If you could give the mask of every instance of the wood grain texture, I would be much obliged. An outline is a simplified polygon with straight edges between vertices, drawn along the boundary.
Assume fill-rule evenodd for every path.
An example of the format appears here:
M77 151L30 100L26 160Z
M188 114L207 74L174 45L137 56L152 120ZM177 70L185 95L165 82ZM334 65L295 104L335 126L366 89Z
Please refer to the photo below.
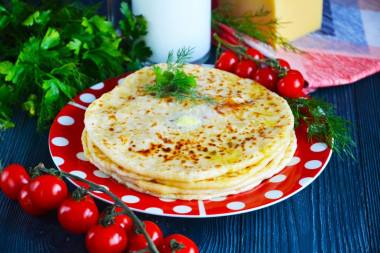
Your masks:
M199 246L201 252L229 252L233 253L248 252L380 252L380 171L380 137L379 133L380 119L380 73L353 84L319 90L311 96L320 97L330 103L337 104L337 113L355 125L352 136L357 144L355 151L356 161L347 157L341 160L335 154L320 176L308 187L287 200L261 210L233 216L195 219L163 217L137 213L141 219L157 222L165 234L181 233L193 239ZM40 217L34 217L24 213L16 201L10 200L0 191L0 252L85 252L84 236L67 232L60 226L56 217L56 210ZM53 166L48 147L48 132L37 133L35 127L36 122L17 109L14 118L17 127L2 134L0 145L0 159L4 165L19 163L28 167L43 162L49 167ZM97 201L99 209L103 209L107 204ZM70 190L75 188L68 183Z

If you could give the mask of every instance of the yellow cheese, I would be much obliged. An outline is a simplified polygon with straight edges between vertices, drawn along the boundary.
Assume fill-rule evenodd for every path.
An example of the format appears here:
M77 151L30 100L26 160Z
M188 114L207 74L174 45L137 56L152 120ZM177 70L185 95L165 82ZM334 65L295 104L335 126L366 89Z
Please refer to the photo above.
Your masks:
M219 0L219 3L231 3L235 6L231 7L233 16L239 16L248 11L254 12L262 7L271 12L266 18L271 19L276 18L280 24L276 28L276 33L289 41L292 41L300 37L317 30L321 27L322 18L323 0Z

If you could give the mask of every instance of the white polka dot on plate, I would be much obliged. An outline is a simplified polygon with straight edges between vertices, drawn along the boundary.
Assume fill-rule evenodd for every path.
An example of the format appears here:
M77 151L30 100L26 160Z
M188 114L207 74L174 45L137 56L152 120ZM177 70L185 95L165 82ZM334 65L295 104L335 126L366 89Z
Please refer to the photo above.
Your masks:
M56 165L59 166L63 164L64 164L64 159L60 157L55 156L54 158L53 156L53 160Z
M269 182L276 183L284 181L286 178L286 176L282 174L278 174L280 175L277 175L269 179Z
M56 137L51 140L52 144L54 144L56 146L66 146L70 143L69 142L66 138L60 137Z
M69 116L60 116L58 119L58 123L62 125L67 126L74 124L74 122L75 122L73 118Z
M312 177L306 177L304 178L303 178L299 180L299 184L302 186L304 186L310 183L313 179Z
M109 178L109 176L105 174L101 171L100 170L97 170L93 171L93 173L96 177L103 178Z
M312 160L308 161L307 163L305 163L304 167L307 169L317 169L321 167L322 166L322 162L318 160Z
M163 198L159 198L161 201L166 202L173 202L176 200L174 199L169 199Z
M227 208L231 210L240 210L244 208L245 207L245 203L241 202L237 202L239 201L235 202L231 202L227 204Z
M96 90L100 90L104 88L104 83L102 82L99 83L94 85L90 87L91 89Z
M225 197L218 197L210 199L212 201L222 201L226 200L227 197L223 196Z
M85 103L92 103L96 98L93 94L87 93L83 93L85 94L80 95L80 100Z
M131 204L136 203L140 201L140 198L136 196L132 195L126 195L121 198L123 202L124 201L126 203L127 203Z
M123 83L125 79L126 78L122 78L118 80L118 83L119 85Z
M288 162L287 166L291 166L295 165L299 163L301 159L300 158L295 156L296 157L294 157Z
M76 155L77 158L83 161L87 161L89 160L85 157L83 152L78 152Z
M175 206L173 209L173 211L177 212L175 213L179 213L183 214L188 213L192 211L192 208L188 206L182 205L178 205L180 206Z
M316 152L320 152L325 151L328 147L326 143L324 143L318 142L320 143L316 143L314 144L310 147L311 151Z
M150 207L150 208L145 209L146 212L154 214L162 214L164 213L162 209L154 207Z
M109 187L108 187L104 185L98 185L104 187L105 189L109 191ZM104 193L101 191L94 191L92 192L99 193Z
M273 190L269 191L265 193L265 197L269 199L277 199L282 197L283 196L283 192L278 190Z
M84 179L85 177L86 179L87 175L85 172L77 170L73 171L71 171L70 174L77 176Z

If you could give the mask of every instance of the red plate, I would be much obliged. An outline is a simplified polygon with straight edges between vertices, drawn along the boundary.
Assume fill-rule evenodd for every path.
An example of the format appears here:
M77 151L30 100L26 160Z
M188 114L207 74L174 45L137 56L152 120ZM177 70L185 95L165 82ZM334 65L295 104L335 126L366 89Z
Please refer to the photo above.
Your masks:
M319 176L329 161L332 151L325 143L313 142L308 142L306 128L300 128L296 131L298 146L296 153L290 163L279 173L249 191L221 198L199 201L195 200L189 201L162 199L131 190L105 175L93 165L84 158L81 140L81 134L84 127L84 112L89 104L104 93L112 90L126 75L119 78L114 78L97 84L80 94L64 107L55 120L51 128L49 139L50 152L54 162L59 169L76 175L106 187L124 201L132 210L147 213L166 216L187 217L207 217L231 215L260 209L284 200L304 188ZM94 196L106 202L113 203L109 196L100 192L92 192ZM69 180L79 187L85 184L74 180Z

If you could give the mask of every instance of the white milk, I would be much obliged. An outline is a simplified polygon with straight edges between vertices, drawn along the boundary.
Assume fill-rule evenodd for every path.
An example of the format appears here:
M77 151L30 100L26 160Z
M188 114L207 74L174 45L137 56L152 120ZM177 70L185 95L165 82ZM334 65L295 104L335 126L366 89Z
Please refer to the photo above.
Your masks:
M195 48L190 62L203 62L207 59L211 44L211 0L132 0L132 11L134 15L143 15L148 23L148 33L144 38L148 47L150 47L153 53L149 60L152 63L166 62L169 51L173 50L175 54L178 49L185 47Z

